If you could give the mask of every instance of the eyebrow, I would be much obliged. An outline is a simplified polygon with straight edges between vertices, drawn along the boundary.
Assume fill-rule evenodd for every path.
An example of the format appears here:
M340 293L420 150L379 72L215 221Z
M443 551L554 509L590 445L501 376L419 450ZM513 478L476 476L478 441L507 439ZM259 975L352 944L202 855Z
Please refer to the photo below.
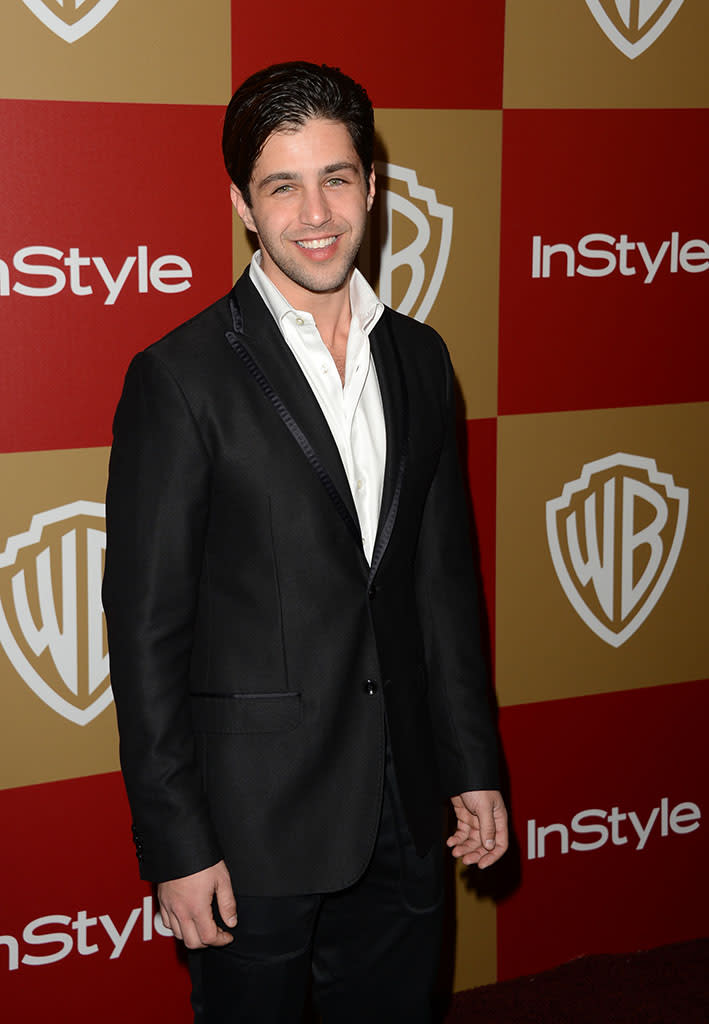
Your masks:
M278 181L297 181L301 179L301 175L295 172L287 171L279 171L271 174L260 180L257 184L257 189L262 189ZM325 176L333 174L339 171L349 170L359 174L361 169L354 163L350 161L342 161L325 166L319 172L320 176Z

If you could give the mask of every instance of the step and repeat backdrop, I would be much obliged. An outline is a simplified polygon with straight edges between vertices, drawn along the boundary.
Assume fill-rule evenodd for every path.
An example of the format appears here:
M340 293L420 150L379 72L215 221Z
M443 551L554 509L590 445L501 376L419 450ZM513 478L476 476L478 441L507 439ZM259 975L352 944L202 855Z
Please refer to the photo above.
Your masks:
M267 7L227 0L5 0L0 15L0 631L1 1005L5 1021L189 1020L188 982L180 951L161 925L152 890L138 879L120 775L100 591L105 536L103 501L113 413L130 356L228 290L252 252L232 217L219 146L222 112L235 84L264 64L295 57L336 64L366 84L377 110L379 199L361 262L386 302L436 327L448 341L458 378L467 458L515 835L507 860L485 875L456 871L456 989L539 971L586 953L634 950L706 935L709 786L705 756L709 665L708 301L709 5L697 0L452 0L439 15L422 2L326 12L316 0Z

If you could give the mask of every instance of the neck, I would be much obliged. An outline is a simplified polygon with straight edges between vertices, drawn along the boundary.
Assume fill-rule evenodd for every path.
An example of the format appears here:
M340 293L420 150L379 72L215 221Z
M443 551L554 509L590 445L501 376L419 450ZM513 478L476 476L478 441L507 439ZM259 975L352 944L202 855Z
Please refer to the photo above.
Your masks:
M308 293L308 303L300 307L304 309L312 315L325 345L332 351L339 346L346 346L346 342L349 332L351 317L351 311L348 279L344 286L335 293Z
M294 308L310 313L313 317L323 342L330 352L337 368L343 387L345 383L346 356L351 318L351 309L349 293L350 273L344 285L335 291L322 293L312 292L288 282L291 286L287 291L281 291Z
M272 268L262 263L262 269L273 282L287 301L295 308L312 314L321 337L328 348L332 351L337 347L345 347L351 321L350 286L353 270L350 271L341 287L333 291L321 292L314 292L299 285L283 274L274 274Z

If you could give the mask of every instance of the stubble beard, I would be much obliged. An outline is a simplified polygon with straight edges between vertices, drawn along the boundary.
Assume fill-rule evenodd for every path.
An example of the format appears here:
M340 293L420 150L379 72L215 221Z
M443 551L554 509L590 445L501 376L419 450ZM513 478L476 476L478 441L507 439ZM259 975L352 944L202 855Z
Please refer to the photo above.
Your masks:
M316 294L323 294L340 290L347 282L353 269L364 235L364 226L357 237L352 238L346 250L337 261L337 266L329 267L323 264L319 270L315 266L311 269L301 263L294 254L292 258L271 244L269 239L259 236L260 244L271 260L288 279L299 287Z

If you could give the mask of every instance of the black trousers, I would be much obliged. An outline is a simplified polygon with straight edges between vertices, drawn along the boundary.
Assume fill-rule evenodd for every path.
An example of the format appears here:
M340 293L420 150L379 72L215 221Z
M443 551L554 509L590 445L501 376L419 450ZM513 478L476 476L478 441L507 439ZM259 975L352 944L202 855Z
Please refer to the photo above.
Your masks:
M335 893L270 898L236 895L239 920L230 946L189 952L195 1024L299 1024L312 975L312 994L323 1024L430 1024L432 995L438 962L443 901L442 844L438 844L423 858L417 855L404 818L389 756L380 826L373 856L364 875L351 888Z

